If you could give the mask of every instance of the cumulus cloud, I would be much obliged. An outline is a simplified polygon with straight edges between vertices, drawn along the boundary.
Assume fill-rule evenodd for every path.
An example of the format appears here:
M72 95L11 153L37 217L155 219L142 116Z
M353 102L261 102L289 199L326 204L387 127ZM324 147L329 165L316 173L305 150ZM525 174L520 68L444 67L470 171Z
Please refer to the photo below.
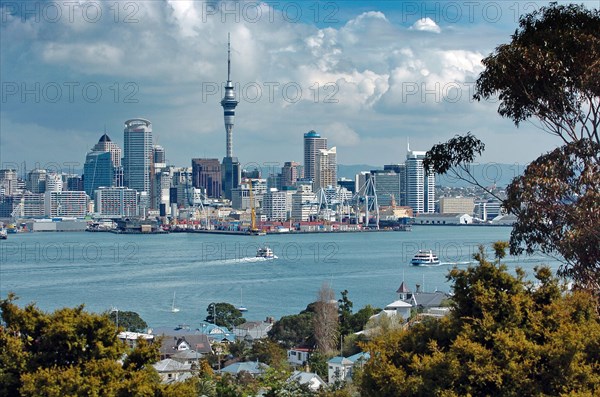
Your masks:
M99 82L105 91L101 102L81 104L81 94L74 103L63 100L57 103L21 101L18 94L3 103L3 118L10 118L12 128L26 134L31 124L46 125L55 131L84 130L94 136L107 124L117 142L121 139L122 122L129 117L143 115L152 121L173 164L189 164L189 158L203 155L223 157L224 131L220 103L226 72L227 32L232 34L232 76L238 88L239 101L234 132L234 149L239 157L247 159L259 156L278 161L300 160L302 133L321 126L331 145L345 147L338 156L376 162L382 151L394 152L398 148L388 145L398 134L433 138L450 123L470 130L468 122L477 116L465 117L471 106L466 90L482 69L481 58L498 44L470 31L478 25L456 26L444 30L444 35L421 34L425 32L441 33L441 29L433 20L423 17L407 28L380 11L347 11L348 18L339 24L325 27L306 20L291 21L288 15L266 3L232 2L207 2L176 0L119 3L120 13L115 17L113 0L93 1L103 7L103 19L91 24L76 11L74 21L64 18L52 23L7 15L0 28L1 67L3 79L8 76L16 81L63 82ZM127 82L136 83L135 102L123 101L132 92L122 90ZM70 137L53 133L53 140L69 142ZM305 15L310 15L311 9L299 2ZM266 152L257 154L256 142L264 142L260 149ZM15 154L2 145L3 154ZM80 116L79 105L85 109L85 118ZM135 4L134 8L123 8L127 4Z
M431 19L427 17L419 19L411 26L411 29L419 31L424 31L436 33L441 33L441 29L436 23L436 22Z

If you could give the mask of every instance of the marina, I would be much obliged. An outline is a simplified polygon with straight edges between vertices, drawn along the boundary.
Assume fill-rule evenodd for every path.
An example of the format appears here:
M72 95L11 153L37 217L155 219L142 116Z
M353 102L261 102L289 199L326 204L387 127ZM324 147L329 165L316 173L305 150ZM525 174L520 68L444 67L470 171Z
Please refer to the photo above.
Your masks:
M479 245L509 238L510 228L493 227L457 228L452 226L416 227L409 233L319 233L270 235L251 238L244 236L191 233L174 233L163 235L121 235L109 233L17 233L0 243L0 295L5 298L9 291L17 294L21 305L32 301L45 310L84 304L88 310L100 312L113 308L138 312L151 327L195 324L206 317L206 307L213 302L227 302L239 306L242 290L245 319L256 320L298 313L316 299L318 290L324 282L330 284L338 299L340 291L347 289L356 311L368 304L380 308L396 298L396 289L403 280L412 289L419 283L424 291L450 291L446 276L453 266L468 266ZM534 266L548 262L555 270L559 264L545 257L535 256L522 258L506 257L509 270L521 265L531 276ZM439 257L441 265L429 267L412 266L409 261L419 249L432 249ZM256 258L257 250L267 245L279 259L273 261ZM173 306L181 311L172 313Z

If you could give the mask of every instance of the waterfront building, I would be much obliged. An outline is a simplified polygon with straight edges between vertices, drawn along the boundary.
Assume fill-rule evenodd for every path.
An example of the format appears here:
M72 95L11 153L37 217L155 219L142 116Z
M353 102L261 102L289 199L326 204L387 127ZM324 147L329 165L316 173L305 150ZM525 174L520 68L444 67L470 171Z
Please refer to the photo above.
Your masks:
M192 187L199 189L204 190L207 198L220 198L222 191L222 184L221 165L218 159L195 158L197 159L192 159Z
M475 205L473 197L443 197L439 199L440 213L444 214L449 213L465 213L473 216Z
M304 134L304 178L314 181L315 177L317 156L320 150L327 150L327 138L322 138L318 133L312 130Z
M112 186L114 179L114 169L112 160L112 156L110 152L92 151L87 154L84 166L84 172L83 179L84 191L92 198L95 191L100 187L108 187Z
M483 200L485 201L480 201L475 204L475 217L481 220L486 221L491 221L495 218L501 215L505 215L505 212L500 201L496 200Z
M46 189L46 174L47 174L46 170L38 169L34 169L28 173L27 178L26 184L26 188L29 192L37 194L40 193L44 193Z
M317 213L317 209L315 205L316 199L316 195L312 192L312 188L307 185L301 185L296 192L292 194L292 211L291 218L296 221L308 221L310 216Z
M244 210L250 209L250 183L246 181L236 188L232 189L232 197L231 205L233 209ZM252 193L254 200L254 208L257 209L262 207L263 197L267 190L267 181L264 179L251 179L252 187Z
M291 199L290 201L291 195L284 191L279 191L275 189L270 189L264 194L263 201L263 214L271 221L286 221L291 211Z
M47 191L44 195L44 215L50 217L82 217L86 216L88 209L89 197L85 192L79 191Z
M124 136L124 154L123 161L124 185L139 192L150 192L150 172L152 159L152 125L150 121L140 118L127 120L125 123Z
M336 147L329 149L320 149L317 153L315 164L313 191L316 191L321 188L325 188L329 186L337 186L337 156Z
M108 218L119 218L134 217L138 216L138 201L137 192L133 189L122 187L101 187L95 191L95 209L98 216Z
M412 151L409 147L406 162L406 204L413 208L414 214L425 213L431 213L435 212L435 175L431 174L427 175L423 166L423 160L426 154L426 151Z
M44 193L32 193L27 191L21 196L20 201L16 206L17 207L15 213L16 216L26 218L34 218L43 217L45 212L44 201Z
M403 189L405 184L404 182L405 175L397 173L389 169L387 170L372 170L369 174L369 178L372 178L374 183L376 193L379 206L391 206L394 202L394 205L402 202L404 195Z

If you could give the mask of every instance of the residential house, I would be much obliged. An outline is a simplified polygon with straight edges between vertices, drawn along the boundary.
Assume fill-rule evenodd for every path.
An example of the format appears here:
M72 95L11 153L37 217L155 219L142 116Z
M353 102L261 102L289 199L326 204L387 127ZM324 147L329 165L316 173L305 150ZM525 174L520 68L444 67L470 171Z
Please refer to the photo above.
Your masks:
M233 332L236 338L245 340L250 342L258 339L262 339L267 337L269 332L273 326L273 322L253 321L249 321L245 323L233 328Z
M172 359L164 359L152 365L157 371L163 383L169 383L178 381L182 381L188 378L192 375L191 365L189 364L179 362Z
M307 385L310 390L314 392L318 391L321 387L326 387L327 384L318 374L310 372L294 371L292 375L288 378L288 382L296 381L302 385Z
M298 347L287 350L287 360L291 365L296 366L304 366L308 361L310 354L312 353L313 349Z
M333 358L328 361L328 383L332 384L337 381L346 381L351 379L353 371L356 366L362 366L370 357L369 353L361 352L347 358L339 356Z

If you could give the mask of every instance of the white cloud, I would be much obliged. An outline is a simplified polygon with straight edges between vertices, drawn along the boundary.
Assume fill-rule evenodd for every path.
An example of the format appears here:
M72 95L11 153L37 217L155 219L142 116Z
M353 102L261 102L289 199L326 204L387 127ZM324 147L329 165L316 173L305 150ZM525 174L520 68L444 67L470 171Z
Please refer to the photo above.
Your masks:
M440 27L429 18L420 19L408 28L378 11L358 13L338 26L318 27L310 23L291 23L265 3L260 3L262 17L255 21L248 20L249 14L239 15L239 22L215 9L207 16L206 2L173 0L137 2L136 23L124 23L125 10L121 9L119 24L112 21L114 1L101 1L107 18L93 24L78 19L72 23L64 19L56 23L36 23L10 17L0 27L0 69L3 80L48 82L97 81L104 84L104 100L96 104L81 103L81 94L74 103L22 102L18 94L3 104L2 119L10 118L12 126L22 132L24 141L33 141L26 134L33 124L53 130L52 139L59 146L69 147L70 137L60 131L79 131L95 138L105 123L113 140L120 142L123 120L142 114L151 120L173 164L188 164L191 157L202 155L223 157L224 131L220 102L222 91L203 95L203 89L218 87L225 81L227 32L232 32L232 79L242 87L234 131L234 150L241 159L285 161L302 159L300 140L304 132L320 126L332 146L341 146L339 157L354 161L378 163L382 152L399 154L398 161L402 160L399 147L388 145L400 135L418 137L414 145L434 143L451 128L454 134L487 123L494 113L496 104L472 104L468 90L482 68L481 58L497 45L497 37L479 33L491 27L481 25L451 26L442 35L424 34L420 31L441 32ZM126 82L136 83L138 103L123 103L126 93L122 88ZM300 87L301 99L292 102L282 91L286 84ZM3 145L1 154L17 159L31 155ZM248 97L252 85L261 87L260 97L255 101ZM110 86L119 83L119 99L111 100ZM225 2L223 8L232 9L234 3ZM268 85L277 84L270 93ZM81 115L80 107L85 109L85 117ZM514 150L504 152L517 156Z
M424 31L436 33L441 33L441 29L436 23L436 22L431 19L427 17L417 20L410 28L419 31Z

